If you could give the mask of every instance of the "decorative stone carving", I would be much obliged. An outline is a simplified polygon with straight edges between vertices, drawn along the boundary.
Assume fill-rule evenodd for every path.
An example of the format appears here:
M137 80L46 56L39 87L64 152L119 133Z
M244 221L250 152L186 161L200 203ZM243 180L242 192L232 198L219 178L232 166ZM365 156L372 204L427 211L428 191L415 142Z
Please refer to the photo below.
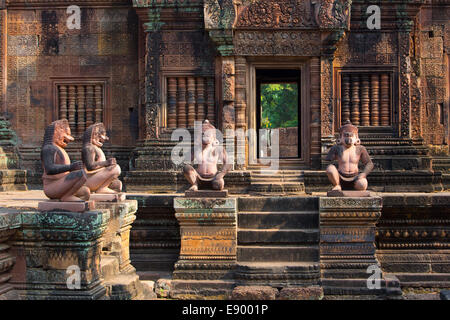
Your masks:
M360 146L360 141L358 135L358 128L352 125L349 120L345 125L340 128L340 138L336 141L336 145L332 147L328 153L326 160L329 161L334 160L338 160L338 169L332 164L329 165L327 169L327 174L333 186L333 191L350 190L366 191L368 183L366 177L370 173L374 166L364 146ZM359 174L358 166L360 159L365 167L363 172Z
M322 29L330 29L341 28L349 30L350 28L350 9L352 1L350 0L312 0L311 2L314 6L314 15L316 22L320 27Z
M401 291L398 286L398 280L391 283L383 276L379 288L369 288L367 271L369 266L381 268L375 254L376 250L375 243L375 225L381 215L382 201L381 197L350 197L346 198L322 197L319 199L320 221L320 259L322 278L322 284L325 294L332 295L401 295Z
M237 29L241 28L250 29L273 28L287 28L291 29L296 28L309 28L317 25L313 13L313 3L309 1L287 0L280 1L268 0L266 1L247 1L250 3L242 5L241 1L235 1L238 13L234 27Z
M316 56L320 55L321 42L320 33L316 32L284 31L279 31L277 30L272 32L266 31L245 31L237 30L235 33L234 45L236 55L247 55L251 56L268 55L281 55L286 56L290 55L297 56Z
M86 185L92 193L116 194L122 190L122 182L118 178L121 172L121 168L117 163L115 158L111 158L107 159L101 148L105 141L109 140L103 123L95 123L86 129L84 133L83 139L82 158L86 171L87 178Z
M210 198L185 198L179 197L174 199L175 215L180 225L181 239L181 245L179 261L175 265L174 279L189 279L206 280L230 278L232 276L231 271L236 261L237 245L237 228L236 224L237 214L237 202L235 198L226 198L222 199Z
M16 279L24 290L19 292L20 297L29 300L93 300L105 298L106 290L101 282L101 269L100 262L102 250L102 237L107 227L110 216L109 210L78 212L70 212L58 210L44 212L28 211L21 212L22 218L22 227L18 233L17 238L20 244L19 250L23 252L17 257L17 265L20 265L26 280ZM72 273L68 272L68 267L78 266L80 273L80 288L75 290L67 284L75 284L67 277Z

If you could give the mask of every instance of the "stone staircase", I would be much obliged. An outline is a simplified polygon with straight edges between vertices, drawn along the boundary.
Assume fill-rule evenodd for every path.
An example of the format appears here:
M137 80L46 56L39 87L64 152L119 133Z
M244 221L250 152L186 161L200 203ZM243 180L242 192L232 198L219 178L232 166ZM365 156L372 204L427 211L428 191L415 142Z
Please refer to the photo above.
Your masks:
M303 178L303 171L299 170L272 170L263 169L259 170L251 170L251 182L250 191L261 193L295 193L304 192L305 188Z
M236 280L240 285L269 285L275 287L318 285L320 280L319 257L319 215L317 198L313 197L250 197L238 199L238 238Z
M141 281L135 272L128 273L121 273L119 270L119 260L117 257L110 255L102 255L100 264L101 270L101 276L103 279L103 285L106 289L106 299L115 300L149 300L156 299L156 295L154 291L154 281Z

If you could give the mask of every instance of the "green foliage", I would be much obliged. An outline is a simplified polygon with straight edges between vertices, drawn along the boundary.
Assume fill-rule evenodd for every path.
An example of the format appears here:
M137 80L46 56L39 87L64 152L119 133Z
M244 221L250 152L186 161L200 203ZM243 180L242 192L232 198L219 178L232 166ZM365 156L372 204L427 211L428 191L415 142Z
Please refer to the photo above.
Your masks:
M270 84L261 84L261 128L275 128L298 127L298 89L296 83L274 83Z

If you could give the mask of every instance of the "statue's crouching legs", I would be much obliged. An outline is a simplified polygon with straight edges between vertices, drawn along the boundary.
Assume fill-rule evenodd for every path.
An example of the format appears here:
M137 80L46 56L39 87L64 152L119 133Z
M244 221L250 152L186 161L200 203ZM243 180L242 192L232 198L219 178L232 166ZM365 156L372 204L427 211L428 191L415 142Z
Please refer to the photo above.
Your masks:
M365 191L366 190L368 186L368 182L366 178L360 178L355 181L354 186L355 190L361 191Z
M189 190L196 191L198 190L198 174L194 168L191 165L187 164L186 164L183 169L183 171L184 175L188 182L191 186L189 189Z
M220 178L215 178L212 182L212 188L215 190L223 190L224 186L224 178L222 177Z
M117 179L121 172L120 165L114 165L105 168L91 175L87 180L86 185L92 192L101 193L116 193L115 190L109 188L113 182L115 187L119 187L119 184L113 181L118 180ZM121 188L121 182L120 185Z
M84 186L87 180L84 170L78 170L70 173L63 178L55 181L48 185L44 185L44 193L51 199L58 199L64 202L81 201L85 200L89 200L90 193L88 188Z
M120 192L122 191L122 182L118 179L114 179L116 180L113 180L109 186L109 188L119 193Z
M336 167L332 164L331 164L327 167L326 172L327 174L329 179L333 186L333 189L331 190L340 190L342 189L340 185L339 173Z

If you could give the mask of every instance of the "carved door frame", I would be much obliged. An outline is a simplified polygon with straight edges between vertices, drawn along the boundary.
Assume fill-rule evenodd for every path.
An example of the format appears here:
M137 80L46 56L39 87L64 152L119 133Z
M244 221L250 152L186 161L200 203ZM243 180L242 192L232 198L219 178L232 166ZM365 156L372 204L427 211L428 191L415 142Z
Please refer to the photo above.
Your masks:
M289 167L308 168L310 165L310 150L311 146L308 142L310 139L310 89L310 72L309 59L305 58L289 57L247 57L248 68L247 77L247 90L246 94L247 100L247 128L257 130L257 119L256 82L256 69L296 69L300 70L300 97L299 101L300 117L300 138L299 143L301 143L300 154L299 158L291 159L279 159L280 170L284 167ZM257 165L260 163L257 155L257 142L250 146L250 140L249 138L248 153L248 161L249 165Z

